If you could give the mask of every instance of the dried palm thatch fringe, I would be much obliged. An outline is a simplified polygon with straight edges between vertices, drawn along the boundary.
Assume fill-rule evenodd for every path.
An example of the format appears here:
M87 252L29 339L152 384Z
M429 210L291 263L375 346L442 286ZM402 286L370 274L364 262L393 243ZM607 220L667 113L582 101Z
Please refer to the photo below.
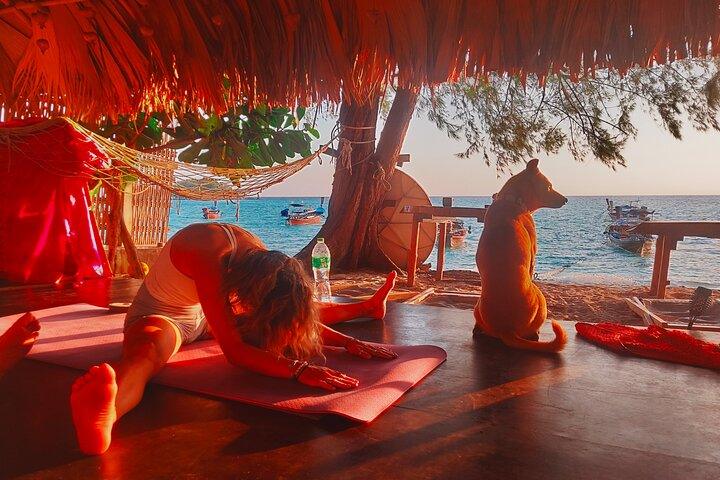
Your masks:
M591 72L597 68L614 68L622 72L634 66L668 62L685 57L710 55L720 44L720 0L287 0L89 0L70 2L62 0L4 0L0 13L0 102L19 115L37 114L50 103L66 106L67 115L85 120L149 110L205 109L221 112L241 99L278 104L309 104L324 100L363 102L378 94L391 82L404 89L435 85L465 76L482 77L492 72L544 77L549 73L565 69L573 76Z
M28 126L4 128L0 131L0 144L5 143L13 148L22 149L23 140L40 132L66 123L79 132L89 141L93 141L109 160L106 168L98 168L87 164L96 179L105 181L108 186L114 183L107 180L123 175L137 176L147 183L158 185L182 197L199 200L235 200L247 196L256 195L267 188L288 178L308 165L330 146L325 145L311 155L287 164L269 168L243 169L217 168L179 162L162 153L146 153L118 144L87 129L67 117L58 117ZM57 175L67 175L61 164L45 162L40 165L50 172ZM59 144L56 148L61 149L69 147Z

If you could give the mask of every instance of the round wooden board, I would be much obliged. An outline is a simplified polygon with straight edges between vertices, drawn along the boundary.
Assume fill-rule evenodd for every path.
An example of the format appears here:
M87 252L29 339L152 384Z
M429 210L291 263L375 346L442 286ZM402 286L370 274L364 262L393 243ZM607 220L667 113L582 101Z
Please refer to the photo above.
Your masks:
M407 269L407 259L411 241L412 221L412 214L404 212L405 206L432 206L428 195L414 179L404 172L396 169L390 181L391 187L385 197L385 201L394 201L395 205L382 208L380 212L379 229L379 242L381 250L400 268ZM437 225L432 223L421 223L418 244L418 266L422 264L429 256L435 244Z

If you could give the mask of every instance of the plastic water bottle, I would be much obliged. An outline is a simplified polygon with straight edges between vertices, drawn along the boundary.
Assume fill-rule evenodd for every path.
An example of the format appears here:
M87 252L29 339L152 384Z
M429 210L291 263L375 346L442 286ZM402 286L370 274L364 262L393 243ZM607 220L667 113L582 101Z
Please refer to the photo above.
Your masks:
M330 274L331 255L328 247L323 238L319 237L312 252L312 263L315 285L315 295L318 300L324 302L331 302L331 297Z

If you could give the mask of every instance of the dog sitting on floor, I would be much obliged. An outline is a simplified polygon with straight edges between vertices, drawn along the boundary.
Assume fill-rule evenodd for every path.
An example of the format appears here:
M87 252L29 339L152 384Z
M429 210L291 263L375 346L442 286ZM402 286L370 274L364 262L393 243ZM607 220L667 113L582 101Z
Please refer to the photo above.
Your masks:
M557 352L563 349L567 341L567 334L558 322L552 321L555 338L548 342L539 342L539 331L547 316L546 300L539 288L533 282L533 277L537 247L536 229L532 216L533 212L543 207L559 208L567 203L567 198L554 190L549 180L538 170L538 159L531 159L523 171L511 177L496 195L485 216L483 229L476 256L476 262L481 278L482 291L480 299L474 310L476 324L472 336L483 334L501 339L508 347L545 352Z

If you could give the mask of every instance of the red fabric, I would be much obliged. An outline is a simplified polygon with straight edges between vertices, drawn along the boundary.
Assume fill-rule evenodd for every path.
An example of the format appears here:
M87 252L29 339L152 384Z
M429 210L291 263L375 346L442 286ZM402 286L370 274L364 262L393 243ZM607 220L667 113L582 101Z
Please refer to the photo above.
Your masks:
M591 342L619 353L629 354L654 359L713 369L720 369L720 346L715 344L697 339L682 331L666 329L653 325L643 328L639 328L609 323L592 324L579 322L575 326L578 334L583 338Z
M88 183L93 168L102 167L106 159L94 144L63 121L29 120L0 124L0 279L15 284L50 283L65 284L109 277L111 273L94 218L90 210ZM37 123L47 122L47 127L29 132Z
M212 339L185 345L151 381L155 383L273 409L305 414L335 414L360 422L370 422L395 403L411 388L446 360L446 353L442 348L430 345L406 346L392 346L400 357L391 361L359 359L336 347L325 347L326 365L356 378L361 382L358 388L331 392L308 387L297 382L264 376L233 366L227 362L217 342ZM124 314L108 314L107 310L79 304L34 311L41 325L41 336L27 357L31 359L84 370L98 363L117 360L121 353ZM20 315L0 317L0 333L4 332Z

